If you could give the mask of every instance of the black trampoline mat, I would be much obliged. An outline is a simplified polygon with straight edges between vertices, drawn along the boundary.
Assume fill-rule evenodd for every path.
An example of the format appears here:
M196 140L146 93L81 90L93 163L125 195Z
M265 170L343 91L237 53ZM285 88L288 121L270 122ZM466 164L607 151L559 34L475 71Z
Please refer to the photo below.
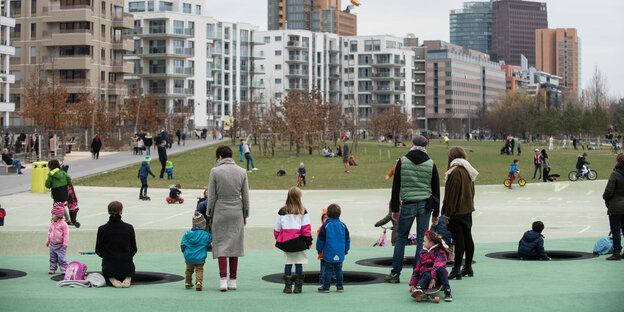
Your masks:
M19 278L27 275L27 273L22 271L7 269L0 269L0 280L11 279L15 278Z
M132 279L132 285L150 285L167 283L180 281L185 278L182 276L173 274L157 272L135 272L135 275ZM56 275L51 278L54 281L61 281L64 279L64 275L60 274L61 275ZM102 273L100 272L88 272L88 274L93 273Z
M381 257L379 258L372 258L364 259L356 261L356 264L365 266L382 267L388 267L388 268L392 267L392 257ZM403 261L403 266L413 266L414 261L414 257L409 256L411 257L405 257ZM476 263L473 259L472 264ZM465 260L462 261L465 262Z
M372 284L383 283L385 275L377 273L366 272L352 271L343 271L344 285L363 285ZM319 271L308 271L304 272L304 276L305 274L304 283L306 285L319 285ZM278 273L276 274L267 275L262 277L262 280L273 283L278 283L282 284L284 283L283 279L284 273Z
M563 261L580 260L584 260L594 258L599 256L592 253L573 251L550 250L550 251L547 250L546 252L548 256L552 258L553 261ZM504 251L502 252L498 252L486 254L485 256L496 259L509 260L523 260L518 257L517 251ZM531 261L530 259L525 261Z

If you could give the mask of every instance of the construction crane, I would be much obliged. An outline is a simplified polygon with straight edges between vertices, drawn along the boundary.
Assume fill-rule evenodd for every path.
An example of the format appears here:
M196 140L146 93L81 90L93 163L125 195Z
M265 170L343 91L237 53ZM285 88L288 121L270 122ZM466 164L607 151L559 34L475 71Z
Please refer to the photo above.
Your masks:
M362 4L357 0L350 0L351 4L347 6L344 12L349 13L356 7L358 7Z

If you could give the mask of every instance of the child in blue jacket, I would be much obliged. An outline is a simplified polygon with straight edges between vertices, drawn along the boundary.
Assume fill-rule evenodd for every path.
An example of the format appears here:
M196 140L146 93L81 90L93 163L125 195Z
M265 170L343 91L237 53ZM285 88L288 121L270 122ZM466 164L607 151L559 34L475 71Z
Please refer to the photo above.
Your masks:
M139 178L141 182L140 194L139 199L142 200L150 200L150 199L147 195L148 184L147 181L148 174L155 178L155 176L152 172L149 163L151 159L148 155L143 162L142 162L137 175L137 178Z
M546 253L544 249L544 237L541 233L544 228L544 223L540 221L536 221L532 223L532 230L525 232L522 238L519 242L518 251L518 255L520 259L527 260L552 260Z
M203 230L206 228L206 219L200 214L193 216L193 225L192 229L186 231L182 239L180 247L185 259L186 263L185 288L190 290L192 287L192 277L194 270L196 274L196 291L202 291L203 271L204 264L207 256L207 247L211 242L211 235L207 232Z
M518 169L519 161L518 159L514 159L509 171L509 175L508 175L510 180L509 189L512 189L512 185L514 181L516 178L515 174L519 173L519 167Z
M327 209L327 220L321 228L318 235L316 248L320 255L322 253L325 269L325 273L323 286L319 287L317 291L328 294L332 276L335 274L336 280L337 292L344 292L343 281L342 264L346 255L350 248L350 241L349 232L345 224L340 221L341 209L337 204L330 204Z

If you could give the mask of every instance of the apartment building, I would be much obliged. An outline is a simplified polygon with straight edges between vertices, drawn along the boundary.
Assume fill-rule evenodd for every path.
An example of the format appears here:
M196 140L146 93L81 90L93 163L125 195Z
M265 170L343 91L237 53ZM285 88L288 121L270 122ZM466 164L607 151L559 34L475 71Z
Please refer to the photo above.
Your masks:
M0 61L2 68L0 72L0 113L4 113L0 115L0 124L4 127L9 127L11 124L11 113L15 111L15 104L9 101L10 95L10 84L15 83L15 77L10 74L10 58L15 52L15 48L10 45L10 29L15 27L15 19L11 18L10 14L11 10L9 1L3 1L0 10L0 35L2 39L0 43Z
M536 63L535 67L539 70L561 77L560 83L565 89L567 100L577 103L580 96L581 84L581 39L578 37L576 28L558 28L556 29L538 29L535 33L535 44Z
M342 11L341 0L267 0L268 8L268 30L308 30L318 32L328 32L346 36L355 36L357 33L357 16L351 13L347 10Z
M127 1L126 10L135 16L134 54L127 56L134 64L133 74L126 79L129 86L135 86L145 93L153 93L160 103L164 112L171 114L190 114L186 127L190 129L201 128L223 127L224 121L234 113L234 105L251 100L262 86L253 83L253 76L257 74L255 62L263 57L254 51L254 46L263 44L263 40L254 40L257 27L246 23L234 23L219 21L206 15L208 9L204 0L179 0L177 1Z
M131 64L125 62L123 57L126 52L132 51L132 40L124 35L124 30L131 29L133 25L132 15L123 12L123 0L62 0L58 1L44 0L15 0L10 2L11 16L15 17L15 27L11 29L10 39L15 49L15 55L10 58L11 72L15 77L15 82L11 87L11 102L15 103L16 110L20 111L20 100L26 90L26 80L38 74L47 77L57 76L61 84L67 88L69 95L69 101L79 102L81 94L88 93L104 103L109 111L118 110L126 93L126 87L124 83L124 75L132 71ZM27 125L29 121L14 119L13 125Z
M412 49L415 53L413 61L414 70L413 72L412 101L411 115L416 127L420 129L428 129L428 121L426 117L426 94L425 90L426 82L426 65L427 51L425 46L419 44L419 39L410 34L408 37L404 38L404 46Z
M484 53L441 41L424 41L424 45L427 49L427 73L426 96L427 117L429 121L429 128L433 130L464 133L476 128L475 118L479 110L494 104L496 100L506 89L505 72L501 68L499 63L490 61L489 55Z
M257 53L263 54L265 58L257 61L258 70L264 73L257 76L256 83L265 86L263 100L268 105L273 98L278 101L287 95L288 91L305 91L320 90L325 100L333 106L339 106L343 103L341 99L342 89L341 84L342 78L341 74L342 62L340 45L342 41L341 37L332 33L321 33L304 30L275 30L273 31L258 32L258 36L263 38L265 44L259 47Z

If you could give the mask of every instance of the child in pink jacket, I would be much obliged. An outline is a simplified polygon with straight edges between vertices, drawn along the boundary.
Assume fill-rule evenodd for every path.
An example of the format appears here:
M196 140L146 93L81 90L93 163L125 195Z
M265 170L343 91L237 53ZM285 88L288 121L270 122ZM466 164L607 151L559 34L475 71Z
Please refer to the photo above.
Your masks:
M49 247L50 261L50 267L49 274L54 274L57 268L57 264L60 268L61 274L64 274L67 266L66 252L68 241L69 232L68 225L63 220L65 210L63 202L56 202L53 207L52 212L52 221L48 233L46 242L46 246Z
M435 232L426 229L426 234L424 238L423 248L420 252L419 262L415 268L409 284L411 293L414 298L421 296L426 291L440 288L444 289L444 300L448 302L452 301L451 289L448 280L448 274L446 270L446 265L449 251L441 236Z

